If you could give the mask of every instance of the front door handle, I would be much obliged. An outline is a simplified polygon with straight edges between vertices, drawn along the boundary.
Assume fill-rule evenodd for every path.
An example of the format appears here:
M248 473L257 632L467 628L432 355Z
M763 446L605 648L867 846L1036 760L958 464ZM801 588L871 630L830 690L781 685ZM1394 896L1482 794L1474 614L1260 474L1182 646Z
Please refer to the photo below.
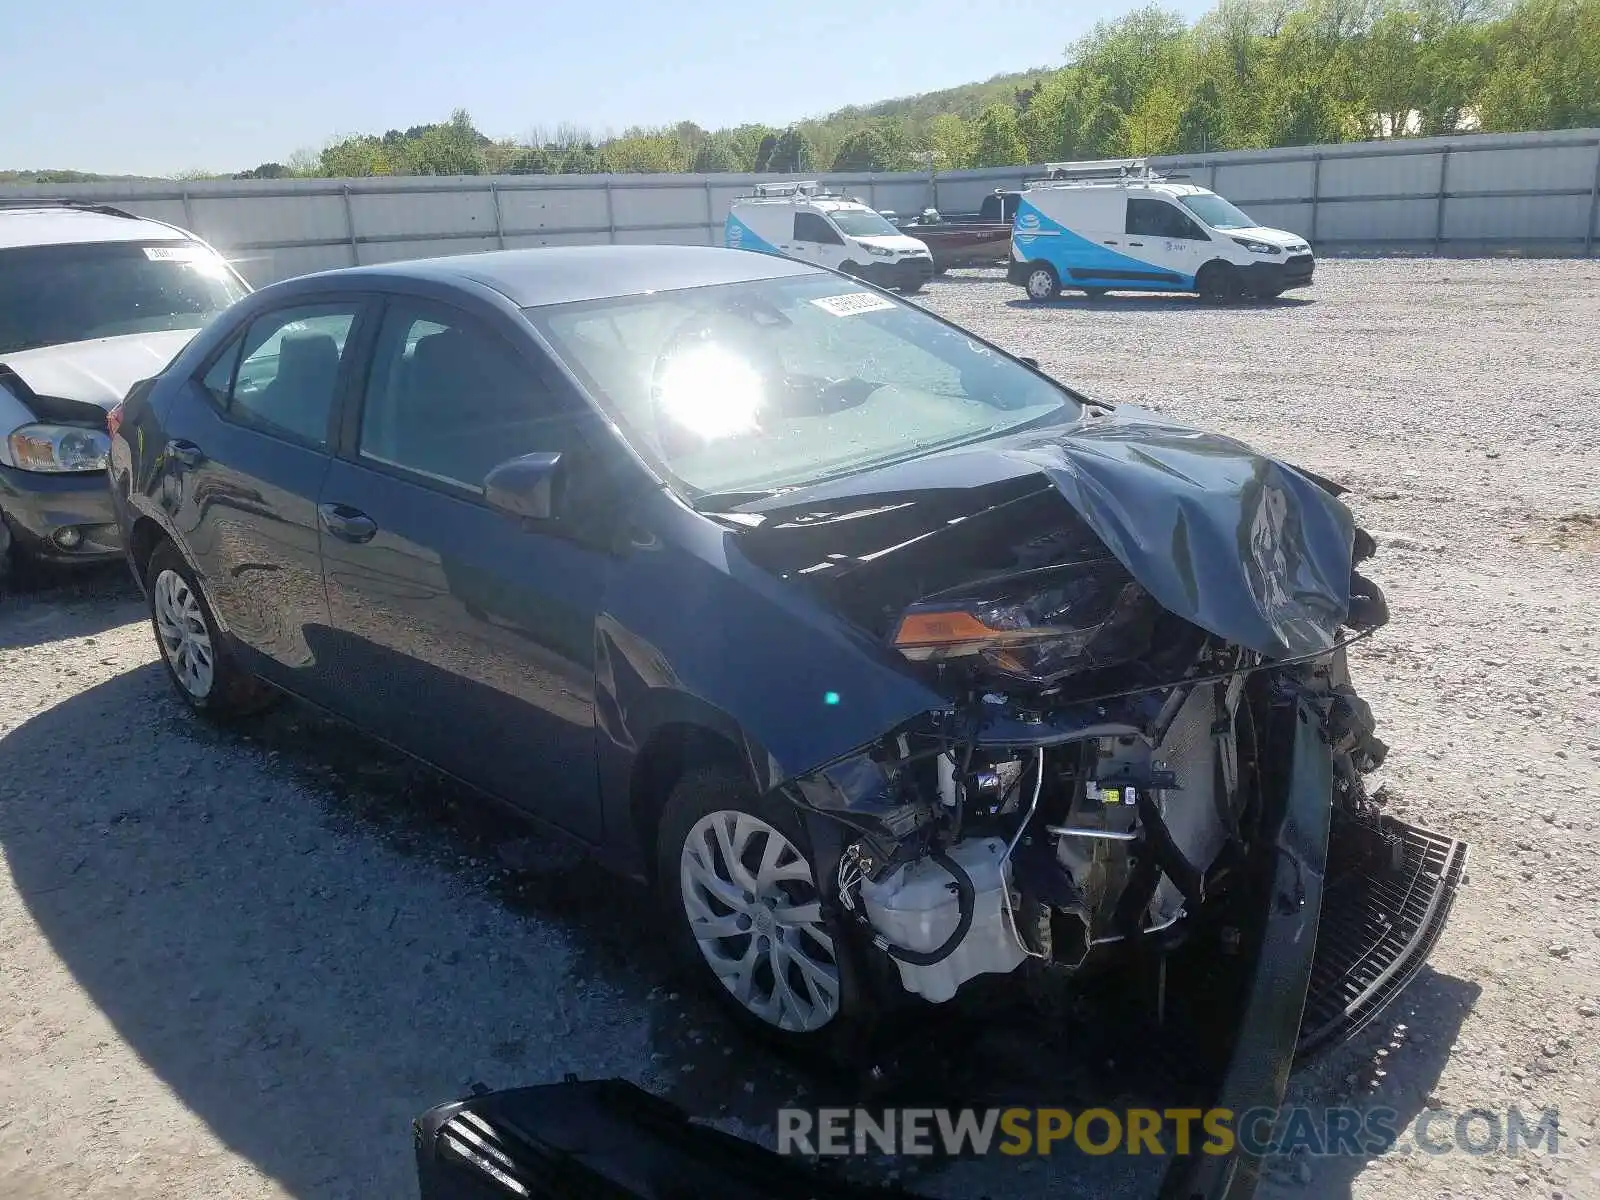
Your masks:
M1130 241L1128 244L1129 246L1142 247L1145 243L1138 241Z
M1104 239L1102 244L1111 245L1119 245L1118 241L1113 239Z
M364 513L348 505L330 503L317 506L319 519L323 528L333 536L352 543L365 543L374 537L378 529L377 523Z
M166 451L168 456L186 468L196 468L205 460L205 454L197 444L183 439L172 439L167 444Z

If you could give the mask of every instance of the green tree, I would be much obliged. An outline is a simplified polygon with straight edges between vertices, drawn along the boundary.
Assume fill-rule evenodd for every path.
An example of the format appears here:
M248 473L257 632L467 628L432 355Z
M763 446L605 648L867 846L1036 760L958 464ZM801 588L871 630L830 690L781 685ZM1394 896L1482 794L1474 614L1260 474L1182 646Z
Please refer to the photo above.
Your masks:
M483 154L474 140L452 125L427 129L419 136L405 141L401 158L408 174L445 176L482 174L484 170Z
M779 135L775 132L769 131L762 138L756 153L753 168L757 172L764 173L773 169L772 164L773 157L777 148Z
M934 152L936 168L946 170L958 170L970 167L973 162L975 147L974 132L970 124L958 115L951 113L935 115L927 122L926 137L929 148Z
M812 170L814 165L811 146L803 131L791 126L777 138L766 169L775 173L796 173Z
M855 131L844 139L833 161L832 170L842 172L879 171L887 169L889 154L883 137L876 129L868 127Z
M1220 87L1215 79L1206 76L1185 99L1178 124L1175 148L1177 152L1192 154L1220 149L1228 145Z
M1494 63L1483 86L1481 110L1483 128L1498 131L1569 128L1600 124L1600 0L1521 0L1489 35Z
M349 137L333 143L321 151L318 164L320 175L335 178L352 178L396 174L387 148L379 138L368 135Z
M1179 148L1182 119L1185 111L1185 103L1175 84L1163 80L1150 88L1140 97L1124 123L1128 151L1135 156L1150 156L1174 153Z
M1123 112L1129 112L1157 80L1169 79L1177 72L1189 33L1187 24L1181 14L1150 3L1113 22L1101 22L1066 50L1069 62L1083 71L1101 78L1107 87L1103 98Z
M1086 113L1077 132L1076 141L1078 153L1090 158L1109 158L1122 156L1126 149L1126 114L1110 102L1101 100Z
M742 160L732 140L722 135L711 135L696 146L690 167L691 172L699 174L743 171L748 169L748 164Z
M621 173L669 173L683 171L687 165L687 157L681 144L676 138L668 134L636 131L607 143L601 151L608 170Z
M1028 160L1027 148L1020 135L1016 110L1005 104L992 104L979 115L974 132L974 166L997 166L1023 164Z

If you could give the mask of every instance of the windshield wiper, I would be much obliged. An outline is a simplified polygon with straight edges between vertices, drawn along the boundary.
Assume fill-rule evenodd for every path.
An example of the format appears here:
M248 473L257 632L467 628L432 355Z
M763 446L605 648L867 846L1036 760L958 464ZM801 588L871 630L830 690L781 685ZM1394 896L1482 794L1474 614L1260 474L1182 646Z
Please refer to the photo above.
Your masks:
M737 508L742 505L770 498L795 490L797 485L791 485L764 489L745 489L703 493L690 501L691 507L700 512L719 511Z

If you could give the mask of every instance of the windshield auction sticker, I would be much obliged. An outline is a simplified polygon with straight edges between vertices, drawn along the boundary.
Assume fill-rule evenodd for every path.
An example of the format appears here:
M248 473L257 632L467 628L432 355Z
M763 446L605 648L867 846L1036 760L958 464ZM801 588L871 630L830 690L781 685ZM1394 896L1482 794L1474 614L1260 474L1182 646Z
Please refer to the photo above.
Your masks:
M858 292L811 299L810 303L836 316L846 316L895 308L894 302L883 296L868 292Z
M144 251L147 258L153 261L168 261L187 262L204 261L213 257L205 247L192 245L178 245L176 246L145 246Z

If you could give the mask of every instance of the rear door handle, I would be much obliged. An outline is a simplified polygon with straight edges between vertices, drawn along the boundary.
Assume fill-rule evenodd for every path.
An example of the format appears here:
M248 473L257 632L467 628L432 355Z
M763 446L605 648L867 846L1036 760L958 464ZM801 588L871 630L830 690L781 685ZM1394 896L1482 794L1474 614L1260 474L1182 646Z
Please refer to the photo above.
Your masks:
M1119 245L1118 241L1113 239L1104 239L1102 244L1113 245Z
M359 510L343 504L327 503L318 506L319 520L324 529L333 536L352 543L363 543L373 539L378 529L376 522Z
M1139 241L1131 241L1127 244L1130 246L1143 247L1144 243Z
M198 467L205 459L204 453L196 443L182 439L172 439L167 444L166 451L168 456L183 466L189 468Z

